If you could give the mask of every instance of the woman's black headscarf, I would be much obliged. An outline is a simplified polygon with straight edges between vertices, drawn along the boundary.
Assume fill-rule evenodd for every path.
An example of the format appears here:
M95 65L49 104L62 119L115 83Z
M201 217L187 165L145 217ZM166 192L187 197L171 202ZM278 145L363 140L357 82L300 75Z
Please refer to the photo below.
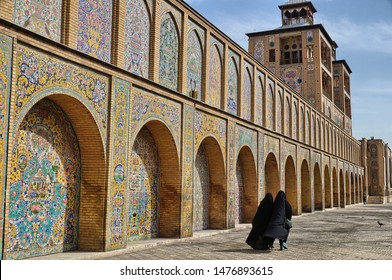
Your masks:
M282 239L286 236L288 232L285 228L286 210L286 197L284 192L283 191L279 191L275 199L275 200L274 206L271 218L268 226L264 233L264 235L268 237Z
M263 237L266 229L269 223L272 214L273 206L273 198L271 193L267 193L263 200L260 203L252 222L252 228L250 233L247 239L246 238L246 243L254 249L267 249L267 245Z

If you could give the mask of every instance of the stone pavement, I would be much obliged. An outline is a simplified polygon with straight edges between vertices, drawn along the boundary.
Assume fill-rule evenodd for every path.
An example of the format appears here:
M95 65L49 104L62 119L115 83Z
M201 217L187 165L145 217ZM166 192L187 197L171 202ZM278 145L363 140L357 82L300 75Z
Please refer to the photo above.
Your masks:
M41 257L33 259L79 259L144 260L148 259L167 260L293 260L392 260L392 203L383 205L361 205L349 206L344 209L334 209L293 217L293 226L288 240L289 250L279 251L279 243L275 240L275 249L268 251L256 251L249 247L245 242L251 226L243 223L234 229L221 231L215 230L208 230L194 233L194 237L185 239L155 239L130 243L127 248L119 251L96 253L71 252ZM385 225L380 228L377 223L378 219Z

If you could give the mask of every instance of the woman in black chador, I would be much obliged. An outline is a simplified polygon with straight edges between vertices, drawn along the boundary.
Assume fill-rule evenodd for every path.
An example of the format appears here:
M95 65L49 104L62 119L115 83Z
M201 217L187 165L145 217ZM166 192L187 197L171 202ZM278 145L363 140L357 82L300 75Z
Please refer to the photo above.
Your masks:
M284 191L279 191L276 197L272 214L270 221L266 230L265 231L264 236L269 237L275 239L279 239L280 245L280 249L287 248L287 244L284 243L284 241L288 236L288 231L285 226L286 218L286 197Z
M260 203L256 213L252 222L252 228L250 233L247 239L246 238L246 243L254 249L257 250L264 250L269 249L272 244L273 239L264 237L264 233L269 223L272 214L273 206L273 198L271 193L267 193L263 200Z

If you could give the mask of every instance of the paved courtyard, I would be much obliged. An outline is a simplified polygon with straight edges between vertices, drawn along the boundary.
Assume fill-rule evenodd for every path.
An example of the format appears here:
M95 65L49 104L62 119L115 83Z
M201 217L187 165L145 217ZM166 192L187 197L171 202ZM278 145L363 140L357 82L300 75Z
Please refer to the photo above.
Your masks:
M124 260L143 260L147 259L166 260L233 260L237 259L246 260L311 260L315 259L326 260L392 260L392 204L384 205L360 205L350 206L344 209L334 209L308 214L293 218L293 228L290 233L288 242L289 250L280 251L277 240L272 251L255 251L244 242L250 230L250 224L241 225L235 229L220 231L209 230L195 233L195 237L181 240L165 239L156 239L137 242L120 251L97 253L72 252L42 257L35 259L101 259ZM385 224L380 227L377 222L378 220Z

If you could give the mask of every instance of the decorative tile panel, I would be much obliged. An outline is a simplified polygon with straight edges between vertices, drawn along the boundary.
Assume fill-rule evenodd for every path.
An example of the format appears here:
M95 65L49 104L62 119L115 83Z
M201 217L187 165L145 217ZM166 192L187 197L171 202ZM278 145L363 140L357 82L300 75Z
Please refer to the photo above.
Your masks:
M132 104L131 117L131 132L132 138L136 136L136 134L147 121L150 120L157 119L163 122L172 133L178 152L180 151L181 143L181 104L166 99L144 90L134 87L133 86L131 99ZM129 139L132 144L134 139Z
M112 9L113 5L111 0L79 0L78 7L78 31L77 50L109 63L111 59L111 50L112 16Z
M231 51L229 51L228 73L228 89L227 104L227 108L228 112L234 115L238 115L238 63L239 59L238 55L237 55Z
M9 182L10 188L7 194L9 203L5 226L5 259L17 259L77 249L78 233L79 203L79 196L81 173L80 154L76 135L65 113L54 103L44 98L30 110L23 120L15 134L15 144L11 153Z
M179 48L179 37L176 26L170 13L166 13L162 19L160 29L160 50L159 73L159 80L160 84L169 88L173 90L178 90L178 70Z
M12 57L13 45L13 39L7 36L0 33L0 196L1 194L0 201L0 220L3 221L4 217L4 196L6 180L6 170L7 156L8 134L9 101L9 99L11 88ZM1 241L0 246L0 259L2 255L3 242L3 238L0 238ZM0 226L0 233L3 237L3 226Z
M194 90L198 92L197 100L202 100L202 95L204 94L202 91L202 82L203 60L203 55L202 46L198 34L197 30L191 30L188 35L187 58L187 78L186 82L187 86L186 94L191 97L191 91Z
M222 88L222 54L220 50L218 43L211 44L210 50L209 71L209 89L208 93L206 97L206 103L217 108L221 109L221 102L222 96L221 98Z
M127 188L129 184L128 167L128 146L129 112L130 102L129 98L131 89L130 83L117 78L114 78L114 93L112 98L113 102L112 108L111 133L112 137L111 142L111 154L110 163L111 161L110 178L111 183L109 209L110 207L109 218L109 242L110 249L125 248L127 240L127 196L128 192Z
M195 118L195 147L198 147L203 139L207 136L213 136L218 142L223 153L223 157L225 158L226 143L226 139L227 127L226 120L216 117L200 111L196 111Z
M128 208L128 241L132 241L157 237L159 230L159 196L160 174L160 169L158 151L153 137L147 128L143 127L138 134L134 142L132 150L130 154L130 167L128 199L129 203Z
M195 162L194 180L193 203L193 231L197 231L204 230L208 228L209 214L209 184L210 186L209 177L209 166L206 152L201 145L198 150Z
M147 78L149 77L150 31L150 16L148 9L144 0L126 0L126 11L124 35L125 40L124 65L124 69L134 74Z
M30 108L25 105L32 104L44 96L56 93L62 93L70 95L81 101L87 106L97 123L106 148L107 130L107 110L109 87L109 78L92 71L64 61L52 56L47 55L27 46L19 45L17 48L16 92L14 113L16 117L16 124L18 124Z
M244 61L243 79L243 83L242 104L242 117L246 120L251 121L252 113L252 94L253 66L248 63L248 62Z
M192 214L194 185L193 186L194 143L194 108L188 105L184 105L183 120L184 143L183 154L183 178L182 201L182 214L181 237L187 237L192 236L193 220Z
M60 43L61 35L61 26L62 4L62 0L14 0L14 13L13 22L18 25L45 37L53 40Z

